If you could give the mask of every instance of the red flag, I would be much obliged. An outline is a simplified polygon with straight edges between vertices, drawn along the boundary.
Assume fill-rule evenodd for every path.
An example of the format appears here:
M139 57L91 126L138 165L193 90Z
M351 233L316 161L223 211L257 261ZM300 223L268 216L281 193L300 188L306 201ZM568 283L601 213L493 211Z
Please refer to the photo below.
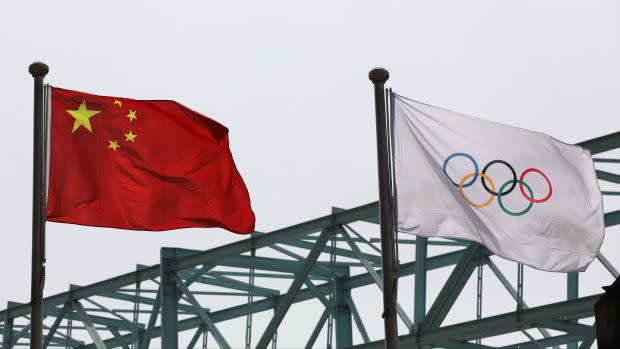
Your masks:
M192 227L221 227L237 233L251 233L254 229L255 220L246 186L236 168L228 144L228 128L174 101L154 101L100 96L57 88L51 88L51 140L47 221L138 230L164 230Z

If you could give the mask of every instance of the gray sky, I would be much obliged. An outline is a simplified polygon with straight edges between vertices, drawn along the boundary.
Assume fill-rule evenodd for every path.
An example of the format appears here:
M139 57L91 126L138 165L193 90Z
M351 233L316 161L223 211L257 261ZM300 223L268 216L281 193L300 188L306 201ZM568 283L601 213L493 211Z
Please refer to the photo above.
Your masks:
M210 2L116 1L96 2L74 1L4 1L0 3L0 99L2 110L0 193L0 308L4 309L7 301L28 302L30 289L32 109L32 80L26 69L33 60L44 60L51 68L46 81L56 86L98 94L143 99L174 99L227 125L235 161L248 186L257 218L257 230L268 231L328 214L331 206L352 207L377 200L376 159L372 87L366 75L373 66L384 66L392 73L388 84L399 94L452 110L550 134L569 144L618 131L620 79L620 4L614 1L455 1L427 2L315 1L311 2L253 1ZM46 296L67 290L70 283L83 285L133 270L136 263L157 264L160 246L206 249L243 238L217 229L196 229L146 233L48 223L47 228L47 269ZM563 299L566 293L564 275L536 272L526 268L526 299L532 306ZM613 279L596 261L582 277L581 295L596 293ZM363 311L374 339L382 335L379 293L373 288L361 294L371 305ZM514 304L491 280L487 286L494 305L485 309L497 314L513 310ZM465 291L459 305L467 315L451 314L447 322L459 322L475 316L475 283ZM602 250L615 265L620 266L618 229L609 229ZM448 274L448 270L429 275L429 304ZM298 343L295 331L305 328L292 326L288 332L280 335L282 346L293 347ZM401 281L402 302L411 310L412 278ZM605 199L606 210L619 209L620 200ZM515 264L501 264L508 274L516 275Z

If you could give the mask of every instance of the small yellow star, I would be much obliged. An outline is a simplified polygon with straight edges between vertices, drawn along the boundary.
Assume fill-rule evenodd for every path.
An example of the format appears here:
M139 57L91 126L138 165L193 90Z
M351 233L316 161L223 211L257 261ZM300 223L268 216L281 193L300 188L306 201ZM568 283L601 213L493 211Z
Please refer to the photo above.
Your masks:
M136 111L130 109L129 114L126 116L130 119L130 123L131 122L136 119L137 119L136 112Z
M129 141L134 142L134 140L137 136L135 133L134 135L130 129L129 133L123 135L126 137L125 141Z
M115 141L109 140L109 144L107 148L112 149L114 150L112 151L116 151L120 146L116 140Z
M77 110L65 110L75 119L73 127L72 132L73 133L81 126L85 127L88 131L92 133L91 125L89 120L89 118L101 112L100 111L92 110L88 110L86 105L85 100L80 104Z
M122 107L122 102L118 100L114 100L114 105L119 105L117 106Z

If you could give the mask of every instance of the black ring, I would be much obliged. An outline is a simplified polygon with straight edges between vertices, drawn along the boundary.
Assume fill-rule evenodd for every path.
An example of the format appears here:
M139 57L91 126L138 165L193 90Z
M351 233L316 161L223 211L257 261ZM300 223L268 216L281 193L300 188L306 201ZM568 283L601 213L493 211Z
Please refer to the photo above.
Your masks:
M505 161L501 160L494 160L490 162L483 168L482 173L485 174L487 170L490 166L494 164L499 163L506 165L510 170L512 172L513 178L512 184L510 188L506 191L501 193L502 196L506 195L513 191L516 186L517 182L517 178L516 173L513 167ZM483 176L481 179L484 189L490 194L494 196L498 196L498 193L493 191L489 189Z

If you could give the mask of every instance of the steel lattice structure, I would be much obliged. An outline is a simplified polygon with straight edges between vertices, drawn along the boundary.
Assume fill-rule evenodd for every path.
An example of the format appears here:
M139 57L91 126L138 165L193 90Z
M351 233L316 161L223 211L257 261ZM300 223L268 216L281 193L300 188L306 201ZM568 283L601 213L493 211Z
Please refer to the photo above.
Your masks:
M356 230L359 224L370 226L378 224L378 206L376 202L347 210L334 208L332 214L268 233L255 233L247 239L205 251L162 248L160 265L138 266L137 270L86 286L72 286L70 291L44 298L44 313L48 322L44 335L46 347L143 349L158 346L156 338L161 337L161 348L207 347L207 332L214 341L208 347L231 348L229 342L218 329L218 323L233 319L245 319L245 348L277 348L277 330L292 304L312 300L325 307L312 333L301 333L299 347L383 348L382 342L370 340L351 290L373 284L382 289L378 239L365 237ZM400 336L402 348L495 348L480 343L480 339L519 331L529 338L527 342L511 344L503 348L529 348L556 347L567 343L569 348L589 348L596 337L594 327L575 321L593 317L597 295L578 298L578 273L567 273L567 301L529 308L523 299L523 266L519 264L516 288L490 258L491 252L479 244L464 241L437 239L409 240L400 243L416 244L416 260L400 263L399 276L415 275L415 311L411 315L401 306L397 307L399 318L410 332ZM0 312L2 348L6 349L29 344L28 304L9 303L8 308ZM489 317L481 317L482 269L490 270L515 300L517 311ZM477 269L477 319L447 326L442 323L468 281ZM450 275L429 309L425 312L427 272L452 266ZM620 132L579 143L597 154L620 147ZM206 309L201 302L206 297L241 297L243 303L215 310ZM265 330L253 337L253 314L272 310L273 314ZM605 227L620 224L620 211L605 212ZM599 180L620 184L620 175L597 170ZM286 280L286 286L281 288L259 286L255 280ZM453 248L450 252L427 256L427 244ZM619 271L600 253L597 258L615 279ZM326 346L315 341L326 326ZM601 159L596 162L620 163L620 159ZM353 344L354 327L362 340ZM186 338L180 338L179 332L192 331ZM604 191L603 195L619 195L619 192ZM259 256L262 251L271 251L271 256ZM205 291L206 286L225 290ZM530 332L537 331L537 340ZM363 270L355 274L351 270Z

